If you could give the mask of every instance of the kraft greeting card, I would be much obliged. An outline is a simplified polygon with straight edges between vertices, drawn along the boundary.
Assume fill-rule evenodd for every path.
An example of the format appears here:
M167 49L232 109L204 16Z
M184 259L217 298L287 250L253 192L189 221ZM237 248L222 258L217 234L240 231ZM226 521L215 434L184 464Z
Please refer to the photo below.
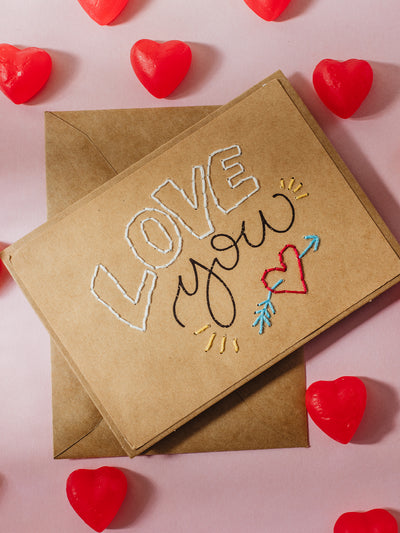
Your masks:
M45 116L46 142L46 175L49 218L53 216L126 168L217 109L217 106L194 107L134 109L57 112L47 112ZM199 415L149 449L146 453L184 453L303 446L308 446L308 438L304 396L305 392L305 372L301 348ZM53 450L55 458L74 458L125 455L124 451L54 342L52 342L52 355Z
M399 280L400 274L400 248L355 181L304 108L293 100L290 85L282 78L263 81L237 99L223 107L83 199L3 253L6 262L127 453L133 456L144 450Z

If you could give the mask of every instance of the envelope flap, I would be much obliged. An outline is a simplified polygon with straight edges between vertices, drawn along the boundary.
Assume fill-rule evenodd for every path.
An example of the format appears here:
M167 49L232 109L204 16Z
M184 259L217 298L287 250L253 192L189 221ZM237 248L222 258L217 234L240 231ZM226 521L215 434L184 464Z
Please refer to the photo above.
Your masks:
M59 114L51 112L45 112L46 140L46 167L52 169L52 180L47 179L48 209L48 215L51 216L67 207L72 202L76 201L112 177L118 174L106 157L86 133L65 120ZM64 176L69 176L68 183L69 195L65 195ZM81 154L79 158L75 157L77 151Z
M212 111L218 106L197 106L195 107L126 109L76 112L57 112L57 116L87 137L110 164L118 174L131 165L133 161L137 161L208 115Z

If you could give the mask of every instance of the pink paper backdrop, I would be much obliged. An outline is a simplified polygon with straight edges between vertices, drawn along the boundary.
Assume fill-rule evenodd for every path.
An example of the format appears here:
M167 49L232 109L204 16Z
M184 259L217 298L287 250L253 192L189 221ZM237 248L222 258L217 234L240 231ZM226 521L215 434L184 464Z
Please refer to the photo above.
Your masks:
M261 20L240 0L131 0L122 15L109 27L99 27L83 11L76 0L5 0L1 2L0 41L22 46L37 46L50 51L55 64L48 86L27 105L15 106L0 93L0 240L9 244L45 221L44 111L212 104L225 103L280 67L287 75L398 239L400 235L399 214L400 192L400 64L399 31L400 5L398 0L294 0L279 21L270 23ZM400 286L394 288L306 346L307 382L348 374L364 377L370 397L366 415L353 442L345 447L329 439L310 422L310 448L109 460L59 461L52 460L49 337L17 286L2 273L0 297L0 531L7 533L65 533L90 531L69 507L63 488L71 470L110 464L124 469L129 479L129 494L110 530L150 533L206 532L231 533L242 532L317 533L333 531L334 520L343 512L381 507L391 510L400 523L399 319L400 315ZM191 43L194 57L190 73L172 97L159 101L150 96L134 77L129 60L130 47L140 37L158 40L180 39ZM342 60L354 57L370 60L376 79L367 101L351 120L344 121L332 115L316 97L311 82L313 67L326 56Z

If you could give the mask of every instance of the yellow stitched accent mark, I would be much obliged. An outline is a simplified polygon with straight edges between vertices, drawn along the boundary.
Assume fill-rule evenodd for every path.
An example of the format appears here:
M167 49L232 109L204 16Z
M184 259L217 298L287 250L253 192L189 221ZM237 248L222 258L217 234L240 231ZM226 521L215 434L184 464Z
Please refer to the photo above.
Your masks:
M225 350L226 342L226 335L224 335L221 340L220 353L221 354L223 354Z
M308 197L309 195L309 193L306 193L299 196L296 196L295 199L297 200Z
M237 338L234 338L233 341L233 346L236 353L240 352L239 351L239 347L238 343Z
M280 184L280 188L284 189L285 187L284 179L282 178L281 177Z
M214 340L216 336L216 333L213 333L210 337L207 346L205 348L205 352L206 352L210 350L213 344Z
M205 325L201 328L193 333L195 334L193 335L197 335L203 332L210 327L211 327L210 324L207 324Z
M297 193L299 191L303 185L300 181L300 184L296 187L293 189L293 193Z
M293 176L290 180L288 187L288 190L291 190L294 183L295 179Z

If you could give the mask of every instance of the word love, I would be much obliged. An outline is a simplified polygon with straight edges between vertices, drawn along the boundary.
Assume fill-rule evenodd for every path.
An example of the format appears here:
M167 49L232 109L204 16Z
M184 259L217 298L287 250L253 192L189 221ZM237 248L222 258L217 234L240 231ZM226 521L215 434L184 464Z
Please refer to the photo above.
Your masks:
M218 211L227 216L260 190L259 181L253 176L246 176L244 167L238 159L241 155L241 149L238 144L214 151L209 155L207 166L197 165L192 167L191 186L191 197L172 179L165 180L150 195L149 200L153 205L139 210L131 219L125 227L125 239L135 259L142 264L142 276L135 296L128 293L115 275L104 264L97 264L91 282L91 292L98 302L105 306L116 318L135 330L145 332L152 299L159 273L171 266L181 253L183 246L182 232L187 232L197 239L201 241L215 232L208 204L208 191Z

